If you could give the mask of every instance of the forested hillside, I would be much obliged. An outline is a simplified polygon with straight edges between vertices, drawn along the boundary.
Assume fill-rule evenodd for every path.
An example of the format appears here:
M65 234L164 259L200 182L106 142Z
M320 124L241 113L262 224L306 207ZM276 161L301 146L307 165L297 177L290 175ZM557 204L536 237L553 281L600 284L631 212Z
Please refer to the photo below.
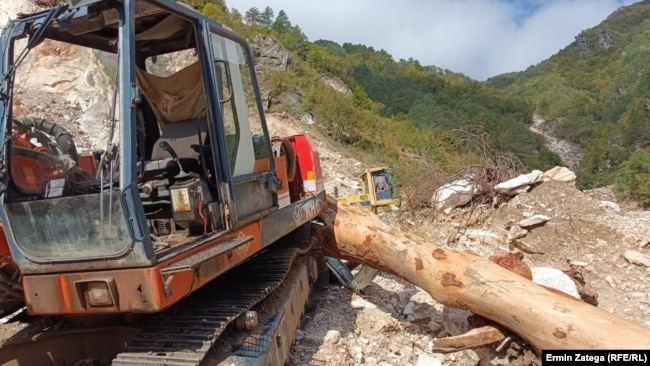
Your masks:
M578 169L578 185L583 188L598 186L617 182L622 191L650 203L650 89L650 1L646 0L617 10L600 24L577 35L575 41L549 59L520 73L505 74L489 79L487 84L507 91L530 102L557 136L581 144L586 154Z
M190 0L191 5L208 15L224 23L252 41L259 33L276 38L292 53L292 63L288 70L262 73L261 82L271 97L270 112L290 112L298 117L309 116L316 122L315 126L333 139L367 157L370 164L389 164L405 179L428 170L458 172L469 164L499 159L515 169L548 168L561 163L559 157L545 148L543 138L528 131L533 110L525 101L470 79L461 74L431 66L423 66L416 60L394 60L387 52L364 45L340 44L325 40L309 41L298 25L292 23L285 11L268 8L253 8L245 10L229 9L223 0ZM334 77L343 81L349 90L348 94L336 90L322 82L323 77Z
M416 59L394 60L390 54L367 45L341 44L326 40L310 41L283 10L250 8L242 12L228 8L223 0L190 0L191 4L252 40L258 33L276 38L292 53L292 64L287 70L276 72L265 71L260 79L271 97L270 111L285 112L313 118L316 127L333 139L378 163L393 165L405 178L430 170L457 172L469 163L504 162L516 169L545 169L561 163L560 158L545 147L543 138L530 132L528 128L535 114L545 119L547 128L557 137L577 143L585 149L585 157L577 167L579 188L587 188L616 183L629 196L650 202L650 165L649 139L650 77L646 66L650 57L650 0L619 9L597 27L583 31L574 42L549 59L523 72L500 75L482 83L450 70L421 65ZM322 83L324 77L337 77L347 86L348 92L342 92Z
M423 66L414 59L394 61L388 53L382 50L376 51L371 47L346 43L341 46L333 42L320 40L311 45L307 60L322 72L330 72L361 87L371 99L381 103L380 114L387 118L405 118L420 131L452 131L456 137L465 137L467 132L480 130L486 132L495 151L511 155L518 168L546 168L560 163L559 158L544 147L543 138L530 132L527 127L531 123L532 109L524 100L472 80L460 74L430 66Z

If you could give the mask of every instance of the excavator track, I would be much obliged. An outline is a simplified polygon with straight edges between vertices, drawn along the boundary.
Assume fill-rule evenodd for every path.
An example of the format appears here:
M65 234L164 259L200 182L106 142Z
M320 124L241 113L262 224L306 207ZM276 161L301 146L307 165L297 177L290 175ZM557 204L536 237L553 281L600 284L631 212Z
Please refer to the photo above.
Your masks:
M215 343L227 326L247 311L267 297L271 292L282 284L298 257L310 249L307 224L253 258L223 275L168 310L150 317L140 329L117 327L68 331L63 333L35 337L31 342L21 342L21 344L0 346L1 353L6 353L8 357L0 357L0 365L22 365L21 361L30 362L37 358L28 358L40 354L57 359L54 348L78 347L86 342L95 342L92 346L84 345L88 349L102 348L103 355L91 351L82 357L89 359L112 359L112 365L172 365L176 366L201 365ZM278 327L280 315L276 315L272 324L260 324L253 333L267 334L255 344L241 347L231 356L258 357L264 347L273 348L276 342L265 341L269 336L269 328ZM109 345L108 339L114 340L120 338L127 344L115 350L107 357ZM63 359L64 364L73 364L81 359ZM308 295L308 290L301 293L305 303ZM270 350L271 355L279 351ZM39 337L43 344L38 345Z
M20 282L20 272L11 261L6 258L0 258L0 317L8 314L25 305L22 286Z
M283 281L297 255L306 251L306 243L298 244L279 244L219 278L214 285L210 285L194 294L189 301L183 302L151 319L141 331L113 361L112 365L172 365L179 366L199 365L221 333L225 330L226 326L264 298Z

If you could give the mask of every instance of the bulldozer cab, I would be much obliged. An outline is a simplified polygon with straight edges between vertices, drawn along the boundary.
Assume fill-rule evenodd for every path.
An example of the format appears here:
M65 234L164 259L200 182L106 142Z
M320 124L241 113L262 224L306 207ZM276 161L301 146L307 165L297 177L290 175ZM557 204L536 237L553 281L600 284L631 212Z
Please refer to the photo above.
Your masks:
M364 170L359 176L361 184L361 194L339 197L338 201L351 204L359 204L368 208L375 213L392 210L396 207L399 208L401 201L398 188L393 176L392 169L385 167L377 167Z
M278 209L279 180L257 86L250 50L245 40L220 24L170 0L76 0L15 20L1 32L0 132L2 136L0 183L2 205L1 216L14 259L25 273L43 271L41 263L53 263L66 270L94 269L99 261L109 261L114 268L147 266L167 258L181 247L213 239ZM25 89L34 87L58 100L71 101L85 114L78 123L95 132L75 141L77 154L66 153L56 145L60 138L38 124L25 127L24 119L35 115L58 127L65 121L46 115L48 110L28 105L19 96ZM68 75L58 67L65 56L75 60L76 66L100 60L113 86L108 94L97 88L81 101L74 94L80 87L72 86ZM83 87L94 88L87 82Z
M392 170L386 167L374 168L366 169L359 177L363 184L363 191L370 196L372 207L389 209L390 205L399 206L399 197L398 188L393 177Z

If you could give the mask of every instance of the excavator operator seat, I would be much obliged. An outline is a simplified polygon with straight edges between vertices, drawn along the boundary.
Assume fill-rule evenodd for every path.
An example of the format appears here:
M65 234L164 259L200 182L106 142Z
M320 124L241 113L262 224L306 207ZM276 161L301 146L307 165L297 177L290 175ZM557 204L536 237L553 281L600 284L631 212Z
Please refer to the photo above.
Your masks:
M171 123L166 125L160 137L153 146L151 160L146 163L142 180L146 181L163 175L167 178L176 176L180 171L179 163L185 173L193 172L202 175L201 161L205 161L206 156L200 157L209 150L204 148L207 136L208 130L206 118L199 118L180 122Z
M140 195L151 230L156 236L167 235L174 232L176 225L185 228L203 227L203 221L199 222L190 214L191 218L177 216L173 204L174 190L179 187L186 187L193 190L200 188L202 192L201 201L206 205L212 201L207 183L208 175L205 164L213 158L207 144L208 127L206 117L167 124L153 147L151 160L145 162L139 178L139 187Z
M200 149L195 145L201 145L205 143L207 134L207 123L206 118L200 118L180 122L176 122L166 125L160 137L153 147L151 160L162 160L170 157L170 154L160 146L160 142L167 142L175 151L179 158L193 158L198 160L200 157Z

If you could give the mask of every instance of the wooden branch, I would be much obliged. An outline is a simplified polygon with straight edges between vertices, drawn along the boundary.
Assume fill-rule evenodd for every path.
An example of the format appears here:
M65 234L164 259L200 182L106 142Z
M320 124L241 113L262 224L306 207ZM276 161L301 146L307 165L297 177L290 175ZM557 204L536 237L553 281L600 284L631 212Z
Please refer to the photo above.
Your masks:
M500 341L505 338L505 335L497 328L490 326L485 326L472 329L465 333L460 335L433 339L434 348L434 352L449 353L468 349L472 349L491 344Z
M319 216L327 224L315 234L327 255L364 264L401 277L426 291L437 301L445 305L470 311L493 321L521 336L539 353L544 349L646 349L650 343L650 329L628 321L571 297L557 294L501 267L482 257L441 248L409 234L386 225L375 215L360 206L339 205L330 197L329 208Z

